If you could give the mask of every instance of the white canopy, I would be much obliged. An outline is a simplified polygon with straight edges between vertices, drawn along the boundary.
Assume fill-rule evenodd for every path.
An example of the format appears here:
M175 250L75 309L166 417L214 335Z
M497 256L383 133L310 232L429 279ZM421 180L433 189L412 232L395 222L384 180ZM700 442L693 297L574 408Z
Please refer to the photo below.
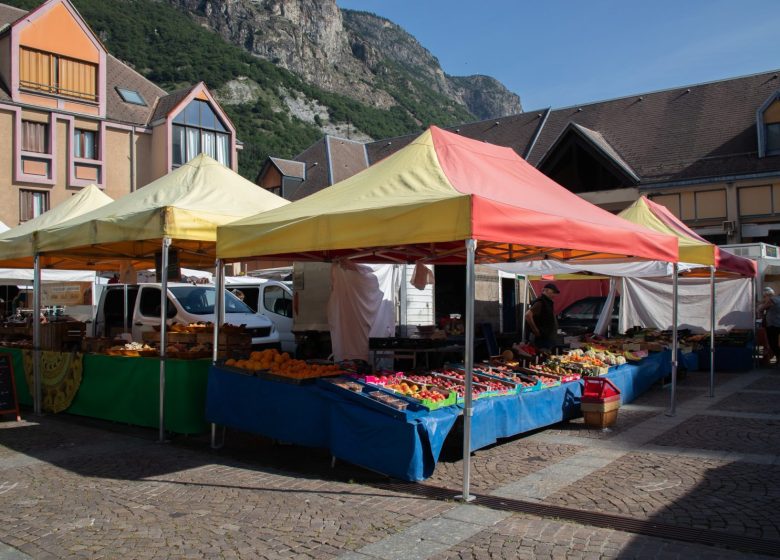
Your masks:
M597 263L584 265L548 259L549 260L499 263L486 265L501 271L524 276L538 276L583 273L613 277L662 277L671 276L674 266L670 263L659 261L646 261L614 263ZM679 263L678 268L680 273L698 266L683 263Z
M45 269L41 271L41 281L45 283L64 282L91 282L95 280L96 275L95 271L66 270ZM0 269L0 285L33 285L33 269Z

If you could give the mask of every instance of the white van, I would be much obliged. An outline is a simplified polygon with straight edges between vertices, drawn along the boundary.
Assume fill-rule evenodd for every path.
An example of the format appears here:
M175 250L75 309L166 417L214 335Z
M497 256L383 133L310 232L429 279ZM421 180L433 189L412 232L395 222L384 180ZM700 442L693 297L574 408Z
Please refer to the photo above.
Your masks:
M278 332L280 344L283 351L294 353L297 346L293 330L293 295L291 283L283 281L248 277L227 277L225 286L227 291L231 292L241 299L254 312L269 319L275 326Z
M178 323L183 324L198 322L214 322L215 286L172 283L168 283L168 324ZM160 325L161 284L149 284L127 285L128 326L134 341L142 341L142 333L152 331L156 325ZM252 336L252 347L279 347L279 334L274 324L266 317L257 314L226 289L225 298L225 323L236 325L245 325ZM111 337L127 331L124 323L125 285L114 284L105 286L101 294L93 327L93 335Z

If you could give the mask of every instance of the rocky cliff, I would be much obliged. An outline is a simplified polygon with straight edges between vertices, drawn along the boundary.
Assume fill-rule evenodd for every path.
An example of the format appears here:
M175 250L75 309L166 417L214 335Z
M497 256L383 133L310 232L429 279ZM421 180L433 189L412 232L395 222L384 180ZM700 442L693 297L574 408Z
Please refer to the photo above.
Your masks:
M494 79L486 76L452 77L442 70L437 59L402 28L388 20L369 13L338 9L335 0L167 0L172 5L196 18L199 23L255 55L293 72L304 80L325 90L344 95L379 108L403 107L423 125L423 116L415 114L414 107L419 104L436 103L438 97L455 104L450 111L455 118L461 112L456 105L466 109L474 118L485 119L521 112L520 98Z

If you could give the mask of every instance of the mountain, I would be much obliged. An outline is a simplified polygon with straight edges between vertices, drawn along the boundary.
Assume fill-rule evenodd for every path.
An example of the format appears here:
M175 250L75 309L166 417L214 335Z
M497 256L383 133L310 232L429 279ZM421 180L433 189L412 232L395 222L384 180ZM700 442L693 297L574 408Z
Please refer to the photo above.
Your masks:
M243 149L239 157L239 173L253 181L266 156L292 157L326 133L363 140L403 135L422 130L431 124L448 125L520 112L520 98L487 76L454 77L444 74L436 58L400 27L373 14L338 9L335 0L71 0L111 53L166 90L172 91L204 80L236 125ZM26 9L37 7L42 0L3 0L7 4Z

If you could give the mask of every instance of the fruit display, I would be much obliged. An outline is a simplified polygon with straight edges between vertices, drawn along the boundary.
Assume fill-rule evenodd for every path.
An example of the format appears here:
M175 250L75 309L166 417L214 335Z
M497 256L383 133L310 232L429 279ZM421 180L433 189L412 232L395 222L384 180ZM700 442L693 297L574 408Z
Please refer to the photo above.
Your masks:
M537 379L543 384L543 388L548 388L555 387L561 385L560 379L546 375L542 374L535 374L531 376Z
M110 355L131 357L148 356L153 356L158 354L158 351L154 348L144 343L134 342L130 342L122 345L117 345L108 349L106 353Z
M294 380L304 380L339 375L343 373L339 366L334 364L314 364L291 358L288 353L280 353L275 349L268 349L251 353L249 359L234 360L230 358L223 365L255 372L266 372L278 377Z
M368 395L375 400L397 410L404 410L408 407L408 403L398 398L381 391L370 391Z
M385 388L404 396L418 401L424 406L431 410L455 404L455 393L433 385L419 384L408 378L398 378L396 382L387 384Z

